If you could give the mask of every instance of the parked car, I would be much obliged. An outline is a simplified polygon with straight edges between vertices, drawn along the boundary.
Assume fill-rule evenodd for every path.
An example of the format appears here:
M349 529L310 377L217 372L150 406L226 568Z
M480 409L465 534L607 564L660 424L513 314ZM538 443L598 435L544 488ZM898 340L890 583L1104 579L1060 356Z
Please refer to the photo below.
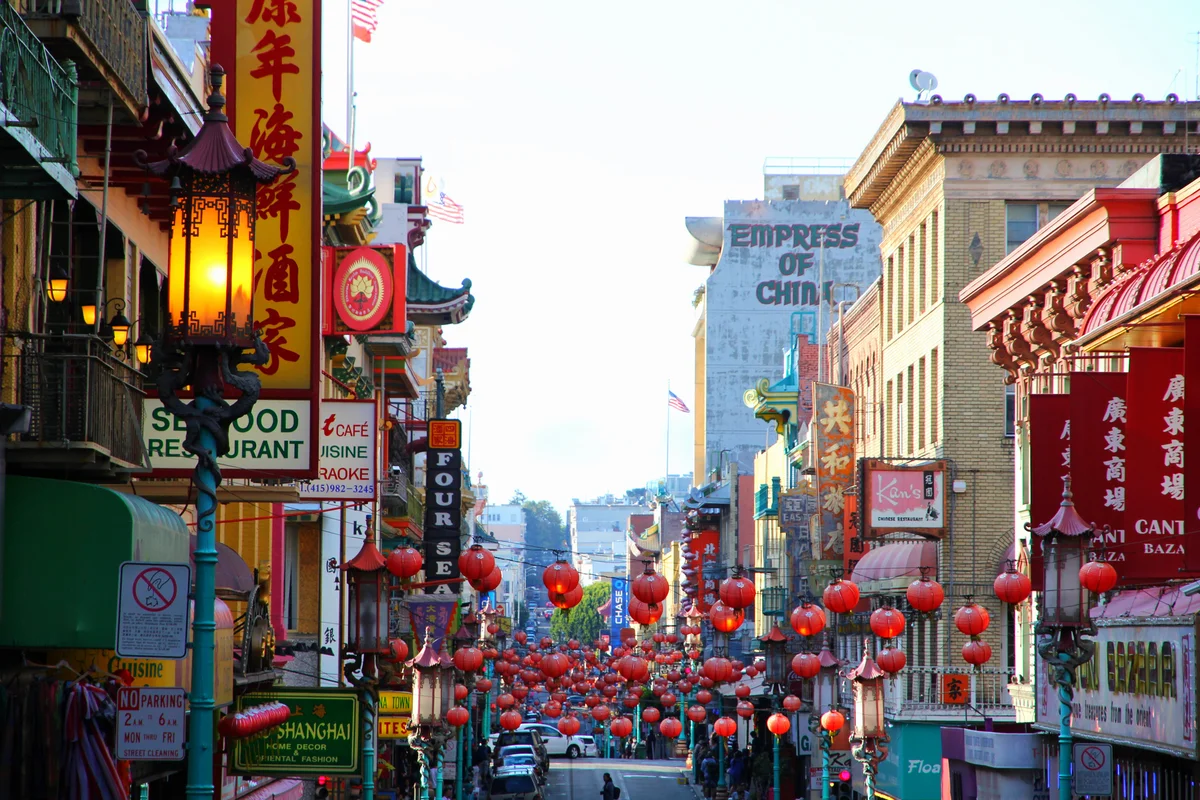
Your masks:
M498 769L493 776L489 792L490 800L543 800L543 791L533 769L528 767L511 767Z
M534 748L530 745L510 745L500 748L498 759L500 768L511 766L528 766L533 767L540 782L545 783L547 779Z
M585 744L579 736L567 736L559 731L556 726L538 722L524 724L517 730L537 730L544 742L548 756L562 755L572 759L587 755ZM595 751L593 745L593 756Z
M594 739L593 735L588 734L586 735L577 735L576 738L583 744L583 757L598 757L598 749Z
M550 767L549 754L539 730L525 729L520 728L514 731L506 731L493 735L490 739L493 755L497 756L502 748L513 745L528 745L532 746L540 762L544 772L548 772Z

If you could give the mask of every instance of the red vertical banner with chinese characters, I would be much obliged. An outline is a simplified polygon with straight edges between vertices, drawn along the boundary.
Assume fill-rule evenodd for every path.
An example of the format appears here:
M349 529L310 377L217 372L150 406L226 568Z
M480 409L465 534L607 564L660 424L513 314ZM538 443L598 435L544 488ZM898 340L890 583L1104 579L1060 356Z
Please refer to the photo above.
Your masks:
M813 402L812 440L814 444L814 459L817 477L820 549L814 548L813 557L822 560L843 560L845 539L844 524L846 493L853 485L855 460L854 441L854 416L855 396L849 388L821 383L813 383Z
M696 600L699 610L706 615L718 598L718 587L719 583L718 566L720 539L720 531L713 529L704 529L694 533L690 541L691 550L699 554L700 573L699 578L700 591Z
M1125 518L1127 491L1126 484L1128 449L1126 430L1128 420L1126 390L1127 375L1123 372L1077 371L1071 372L1070 397L1070 452L1073 501L1080 515L1099 532L1107 525L1110 529L1106 544L1119 576L1123 569L1121 561L1125 556Z
M1030 520L1035 527L1049 521L1057 512L1062 500L1063 477L1071 473L1071 445L1070 396L1065 394L1034 394L1029 397L1029 472L1028 476ZM1034 588L1040 591L1043 583L1041 546L1034 540L1031 544L1030 575Z
M869 543L862 534L862 529L859 523L859 517L857 511L857 497L853 495L845 495L844 525L844 541L843 564L844 573L848 577L852 575L855 566L869 550Z
M1190 572L1200 572L1200 475L1194 474L1193 466L1200 467L1200 424L1193 424L1185 429L1184 440L1184 451L1193 453L1193 458L1185 461L1184 474L1184 535L1185 549L1182 565ZM1183 361L1185 384L1196 388L1184 395L1184 415L1194 420L1200 420L1200 315L1185 315L1185 339Z
M258 191L255 237L254 299L255 325L269 352L268 362L259 368L264 398L308 399L315 405L320 386L321 162L320 83L321 48L321 0L213 0L212 59L230 71L227 108L236 138L267 163L280 164L287 158L295 159L297 169ZM316 438L317 415L315 407L310 411L313 442ZM318 448L312 448L314 473Z
M1182 348L1135 347L1130 349L1127 396L1128 423L1126 427L1126 496L1124 561L1109 551L1121 583L1138 584L1158 583L1183 577L1184 533L1184 426L1185 383Z

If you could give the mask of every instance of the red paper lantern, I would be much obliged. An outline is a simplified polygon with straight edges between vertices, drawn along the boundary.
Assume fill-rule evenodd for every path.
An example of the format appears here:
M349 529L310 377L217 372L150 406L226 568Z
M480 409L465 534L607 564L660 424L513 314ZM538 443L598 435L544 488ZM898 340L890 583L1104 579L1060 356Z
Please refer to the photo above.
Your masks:
M448 723L456 727L460 727L468 722L470 717L470 713L465 707L459 706L453 706L446 714L445 718Z
M754 716L755 710L754 704L746 700L743 700L738 702L735 709L737 714L744 719L748 719Z
M713 697L712 693L706 689L699 689L696 694L696 701L702 705L706 705L712 701Z
M721 737L728 737L737 734L737 724L735 720L730 717L723 716L717 719L714 724L714 730L715 734Z
M470 581L478 581L489 575L496 566L494 556L479 544L475 544L459 555L459 569L463 577Z
M631 620L643 626L647 626L652 625L660 619L664 610L662 605L656 604L652 606L642 601L635 597L630 597L627 606L627 612Z
M558 730L566 736L572 736L578 733L581 726L579 720L573 716L569 716L560 720L557 724Z
M755 585L751 579L745 576L738 575L722 581L719 587L719 594L721 602L733 609L743 609L753 605L756 593Z
M455 667L464 673L477 671L483 666L483 656L480 650L472 646L461 648L454 653L453 660Z
M745 619L745 613L740 609L735 609L719 600L710 607L710 619L714 628L719 631L726 633L731 633L739 628Z
M962 654L964 661L977 667L987 662L991 658L992 652L990 645L976 638L972 638L965 643L962 649Z
M660 695L660 700L664 708L673 708L677 703L677 699L676 695L668 691Z
M850 613L859 602L860 594L858 587L851 580L841 579L828 585L823 592L823 600L825 607L838 614Z
M617 738L623 738L629 735L633 729L633 725L632 721L625 717L619 717L610 723L610 733Z
M496 697L496 705L502 709L507 709L513 707L517 702L515 697L509 693L503 693Z
M697 723L703 723L707 718L707 709L702 705L692 705L686 712L689 719Z
M704 676L715 682L720 682L729 680L733 670L732 666L728 659L721 657L712 657L705 661L702 669Z
M887 673L894 674L903 669L906 664L906 655L904 651L898 648L885 647L879 651L876 660L879 666Z
M630 586L633 597L648 605L653 606L662 602L668 596L670 588L668 583L664 577L656 573L652 564L647 563L644 572L635 578Z
M389 640L390 651L390 655L384 659L392 663L398 663L407 660L409 655L409 649L407 644L403 639L398 638Z
M739 683L735 688L735 694L740 700L749 697L752 688L747 684L743 683Z
M460 702L466 699L469 694L468 688L462 684L456 684L454 688L454 694L455 700Z
M594 720L598 722L603 722L608 719L611 713L610 709L605 705L597 705L591 709L591 714Z
M792 659L791 668L795 674L804 679L810 679L819 674L821 667L819 657L810 653L799 653Z
M493 683L491 679L485 678L481 678L475 681L475 689L480 692L487 693L493 688Z
M674 717L665 719L660 723L659 730L662 735L668 739L673 739L677 737L682 733L683 727L681 722Z
M1012 570L1008 570L997 576L993 585L996 596L1003 602L1012 605L1020 604L1031 595L1032 590L1030 578L1022 573Z
M572 565L564 560L560 559L544 569L543 576L543 583L551 595L558 594L565 594L579 584L579 575Z
M498 566L495 566L489 573L479 580L469 581L470 585L476 592L485 593L495 590L499 586L502 581L502 573Z
M822 714L820 721L822 729L835 734L845 725L845 718L839 711L833 710L829 710Z
M557 653L553 653L541 659L539 665L542 672L547 678L557 678L565 674L570 665L569 661L566 656Z
M777 736L781 736L787 734L790 729L791 725L790 721L787 716L779 713L774 713L767 719L767 727L769 731Z
M648 707L642 710L642 717L643 721L652 724L658 721L661 715L658 709L654 707Z
M875 610L870 616L869 621L871 630L879 637L883 639L889 639L897 637L905 630L905 619L903 614L894 608L885 606Z
M386 559L385 566L389 573L402 580L410 578L420 572L423 566L423 559L421 553L412 547L394 549Z
M522 714L515 710L509 710L500 715L499 721L502 728L509 731L516 730L523 722Z
M1092 592L1097 594L1109 591L1115 587L1118 578L1115 568L1106 561L1089 561L1079 569L1079 579L1082 586Z
M930 613L937 609L944 600L944 590L937 581L924 577L912 582L906 590L906 597L910 606L915 610L921 613Z
M961 607L955 612L954 621L958 630L965 635L974 636L981 634L986 630L990 622L990 616L986 609L974 602Z
M826 626L826 617L824 611L819 607L810 603L802 603L792 611L790 619L791 626L798 635L805 636L815 636L822 632Z
M555 607L566 610L575 607L581 602L583 595L583 587L578 584L567 592L562 594L551 594L550 599Z
M560 716L562 712L562 706L559 702L551 700L543 705L543 713L547 716L554 718L556 718Z
M802 702L800 698L794 695L789 694L783 698L782 704L785 710L792 712L798 712L802 706Z

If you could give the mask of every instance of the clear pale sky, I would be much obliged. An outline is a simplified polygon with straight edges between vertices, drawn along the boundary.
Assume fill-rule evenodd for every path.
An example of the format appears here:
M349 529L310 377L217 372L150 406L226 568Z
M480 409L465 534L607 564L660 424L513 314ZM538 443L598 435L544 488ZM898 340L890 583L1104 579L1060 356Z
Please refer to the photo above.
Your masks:
M463 227L436 222L424 244L429 274L448 286L470 277L477 300L468 322L445 329L449 345L470 347L472 393L463 416L470 432L470 468L483 472L494 502L505 502L515 489L563 508L570 500L644 485L664 473L667 382L693 408L692 292L703 282L705 269L685 264L685 215L720 215L723 200L761 198L764 156L857 157L898 98L914 99L907 77L914 67L935 73L944 98L1062 96L1130 98L1137 91L1156 101L1170 91L1194 99L1200 6L1194 2L1044 2L1030 7L961 2L930 18L931 5L873 2L611 0L605 3L459 0L385 0L373 43L356 43L357 143L370 142L375 156L419 156L467 213ZM346 129L346 0L326 0L323 62L325 122L341 135ZM691 472L692 416L671 412L671 472Z

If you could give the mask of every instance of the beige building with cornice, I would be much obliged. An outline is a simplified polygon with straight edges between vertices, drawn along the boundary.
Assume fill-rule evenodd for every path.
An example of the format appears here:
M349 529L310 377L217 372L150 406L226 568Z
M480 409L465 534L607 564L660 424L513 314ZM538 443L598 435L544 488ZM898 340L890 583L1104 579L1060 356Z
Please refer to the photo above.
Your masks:
M879 304L879 373L868 378L879 387L884 454L892 459L949 459L965 490L949 494L951 532L938 546L938 576L948 595L933 632L901 645L910 651L908 664L938 664L966 674L960 651L966 638L955 629L950 617L968 594L989 608L993 622L984 637L994 650L987 668L1007 671L1015 660L1014 622L994 597L990 584L1012 554L1015 520L1013 499L1015 394L989 360L988 334L973 331L967 307L957 300L960 291L1079 197L1095 187L1116 185L1158 153L1182 153L1186 148L1185 107L1177 102L1113 101L1106 97L1091 101L1009 100L978 102L970 94L964 102L897 103L847 175L844 189L852 207L869 209L883 228L883 272ZM993 336L1043 327L1040 305Z

